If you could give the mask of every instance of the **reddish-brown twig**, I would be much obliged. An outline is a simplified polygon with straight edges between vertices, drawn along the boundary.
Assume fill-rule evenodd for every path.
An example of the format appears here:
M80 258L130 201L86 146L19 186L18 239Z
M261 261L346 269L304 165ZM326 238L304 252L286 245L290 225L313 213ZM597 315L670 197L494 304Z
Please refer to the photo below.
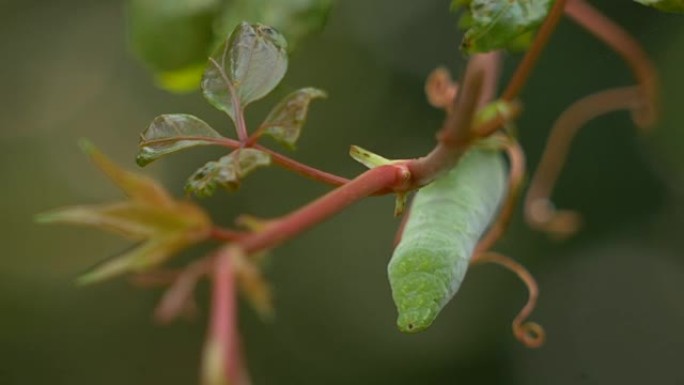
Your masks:
M295 211L283 217L271 221L263 229L244 239L239 242L241 246L248 254L272 248L328 218L350 205L364 198L383 190L395 188L399 190L408 186L410 174L404 165L388 165L370 169L356 178Z
M545 47L549 39L556 27L562 15L567 0L556 0L549 12L545 20L539 29L531 46L526 53L521 62L516 69L504 92L501 97L505 100L511 101L517 98L520 92L527 81L541 53Z
M475 55L470 59L453 106L437 136L438 142L435 148L426 156L406 164L417 186L425 185L453 167L472 143L473 137L471 130L474 115L479 102L486 73L487 59L481 55Z

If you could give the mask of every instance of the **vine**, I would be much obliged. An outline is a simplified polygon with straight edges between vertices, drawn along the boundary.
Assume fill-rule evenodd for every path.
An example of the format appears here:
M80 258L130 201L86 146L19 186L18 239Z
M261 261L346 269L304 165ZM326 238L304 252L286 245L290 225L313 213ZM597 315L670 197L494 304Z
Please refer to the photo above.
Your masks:
M598 92L573 103L554 124L541 162L525 198L525 218L532 227L555 236L568 236L579 230L580 216L573 211L557 210L549 200L573 138L585 122L611 111L630 110L635 124L645 131L658 120L658 76L646 54L630 35L584 0L534 0L527 2L495 0L455 0L452 9L463 10L462 25L466 30L462 47L471 55L459 85L444 68L437 68L426 80L426 94L430 104L445 111L446 117L436 136L436 146L427 154L418 158L391 160L352 145L350 155L370 169L350 180L299 162L258 142L267 135L289 148L295 147L312 101L326 97L325 91L307 87L293 92L276 105L256 129L250 130L244 118L244 108L273 91L287 71L287 44L284 36L271 26L241 22L213 52L202 72L201 90L210 103L227 114L234 124L237 139L226 137L197 117L185 114L160 115L141 135L137 162L141 167L175 152L197 146L215 145L231 150L225 157L206 163L187 179L186 193L207 197L219 188L236 189L245 177L258 168L273 164L335 188L323 196L281 217L261 219L242 214L231 227L216 225L205 210L192 200L176 200L151 178L119 168L85 140L81 146L99 168L129 197L124 202L59 209L39 216L39 222L93 225L139 242L137 247L99 265L78 279L80 284L90 284L130 273L138 285L169 285L154 313L159 320L169 321L194 308L194 286L205 277L213 284L210 317L201 372L203 385L248 383L238 330L236 296L239 289L262 316L273 312L270 287L261 273L261 256L368 196L396 194L395 215L404 215L389 275L399 313L399 328L412 333L427 328L457 291L468 264L493 262L515 273L529 289L528 301L512 322L514 336L527 347L540 347L546 336L541 325L527 320L534 310L539 291L532 274L511 258L491 250L508 225L522 187L525 171L525 155L515 138L514 122L522 112L521 92L561 17L566 15L621 56L633 71L637 84ZM419 190L414 202L436 198L452 199L455 186L475 186L475 175L487 186L495 182L497 170L483 174L470 170L474 150L496 155L490 158L502 165L499 153L505 153L509 164L501 175L500 193L485 199L494 187L473 188L480 203L453 201L459 208L441 223L436 218L440 213L422 214L420 205L406 209L407 194ZM162 265L181 250L210 240L223 243L216 250L178 270L166 269ZM517 49L524 46L528 49L500 96L496 98L502 49ZM642 1L659 9L681 12L684 6L675 0ZM464 216L464 228L449 226L459 215ZM200 12L216 11L212 2ZM150 12L149 8L134 8L134 12ZM445 285L430 289L433 280ZM248 7L246 3L236 2L234 7ZM428 280L415 277L428 273Z

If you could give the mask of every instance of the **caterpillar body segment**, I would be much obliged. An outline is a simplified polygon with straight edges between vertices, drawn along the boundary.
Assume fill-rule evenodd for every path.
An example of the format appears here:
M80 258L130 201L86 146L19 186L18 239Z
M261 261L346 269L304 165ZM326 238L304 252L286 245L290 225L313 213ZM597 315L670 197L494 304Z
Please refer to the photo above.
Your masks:
M402 332L419 332L429 327L444 306L457 292L464 277L477 242L490 224L506 194L506 165L499 151L477 148L473 148L465 154L456 166L446 174L418 191L412 203L410 215L404 227L402 238L395 249L388 267L388 274L393 298L398 311L397 325Z

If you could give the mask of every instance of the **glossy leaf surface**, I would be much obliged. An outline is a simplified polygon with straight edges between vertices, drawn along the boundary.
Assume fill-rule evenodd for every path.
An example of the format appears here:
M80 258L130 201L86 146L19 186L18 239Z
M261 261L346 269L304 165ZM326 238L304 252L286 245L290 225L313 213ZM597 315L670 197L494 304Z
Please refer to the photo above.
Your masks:
M263 97L273 90L283 77L287 69L286 41L280 33L271 27L260 24L251 25L244 22L237 26L228 39L214 51L205 71L201 84L204 95L210 103L219 109L224 111L235 121L238 114L250 103Z
M209 145L214 144L217 139L225 138L199 118L185 114L168 114L156 117L147 129L141 134L140 141L140 151L136 157L136 161L140 166L144 166L165 155L187 148L202 145Z
M524 48L531 40L531 34L544 20L554 0L474 0L470 1L456 0L452 2L452 9L458 9L462 7L467 7L466 13L462 17L460 26L466 30L461 47L468 53L486 52L498 49L517 49Z

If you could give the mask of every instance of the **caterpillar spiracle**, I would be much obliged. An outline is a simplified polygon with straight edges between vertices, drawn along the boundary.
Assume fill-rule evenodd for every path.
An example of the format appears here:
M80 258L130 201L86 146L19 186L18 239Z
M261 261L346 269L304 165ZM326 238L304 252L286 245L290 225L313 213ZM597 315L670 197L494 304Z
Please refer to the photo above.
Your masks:
M476 244L496 214L506 194L506 165L500 152L488 149L472 148L459 161L457 165L446 174L419 190L414 197L401 240L395 249L388 266L388 275L394 301L398 311L397 325L402 332L419 332L430 326L441 310L457 292L465 275Z

